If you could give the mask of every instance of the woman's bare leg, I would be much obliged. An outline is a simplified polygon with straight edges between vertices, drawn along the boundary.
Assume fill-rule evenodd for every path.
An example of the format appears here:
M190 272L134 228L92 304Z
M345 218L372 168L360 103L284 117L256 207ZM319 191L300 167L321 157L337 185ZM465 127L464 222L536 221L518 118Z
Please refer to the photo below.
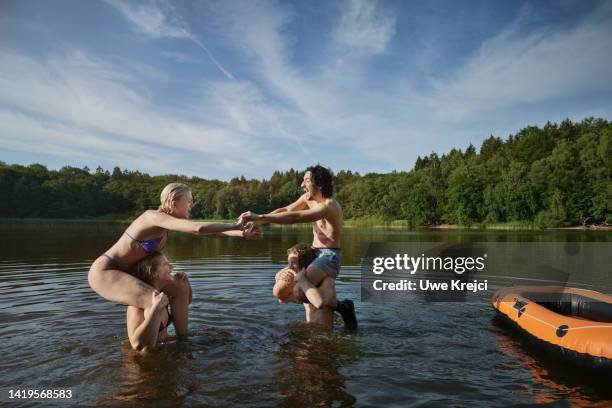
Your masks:
M148 309L151 305L152 294L156 289L137 278L123 271L116 269L103 269L109 266L109 262L102 257L95 260L89 271L88 278L90 287L97 293L106 299L114 302L134 306L141 309Z

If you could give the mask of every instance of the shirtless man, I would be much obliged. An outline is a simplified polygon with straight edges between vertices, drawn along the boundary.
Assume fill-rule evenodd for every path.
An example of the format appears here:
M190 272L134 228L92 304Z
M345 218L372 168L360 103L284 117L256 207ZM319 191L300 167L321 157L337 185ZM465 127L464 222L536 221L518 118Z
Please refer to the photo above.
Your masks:
M306 191L300 198L293 203L263 215L256 214L250 211L241 214L239 221L245 223L251 221L262 223L290 224L311 222L313 230L313 241L312 246L315 250L316 259L308 266L305 272L305 277L317 288L327 276L335 280L338 276L341 263L341 241L343 218L342 208L338 202L332 198L333 191L332 176L329 170L320 165L306 168L301 186ZM354 330L358 327L354 312L354 306L352 300L346 300L342 302L337 302L336 309L342 316L345 321L347 329Z

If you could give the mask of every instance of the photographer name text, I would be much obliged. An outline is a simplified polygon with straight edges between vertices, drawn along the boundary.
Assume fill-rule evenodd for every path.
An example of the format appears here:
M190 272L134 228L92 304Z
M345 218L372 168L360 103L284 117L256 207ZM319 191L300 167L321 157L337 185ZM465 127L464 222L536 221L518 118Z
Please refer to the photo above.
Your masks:
M427 279L410 280L404 279L393 282L387 282L379 279L373 281L373 288L377 291L464 291L475 292L488 290L488 284L487 280L475 280L467 282L458 279L447 282L438 282Z

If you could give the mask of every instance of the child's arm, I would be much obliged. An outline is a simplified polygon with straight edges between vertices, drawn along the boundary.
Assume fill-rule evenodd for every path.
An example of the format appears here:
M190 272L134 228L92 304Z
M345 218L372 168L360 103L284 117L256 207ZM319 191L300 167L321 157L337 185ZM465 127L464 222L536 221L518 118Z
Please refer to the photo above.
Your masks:
M151 310L147 310L147 314L141 309L132 306L128 306L127 315L127 326L130 343L134 349L140 352L146 352L154 348L157 342L161 318L161 312L168 303L168 299L165 294L156 291L153 295Z
M296 274L296 283L304 293L306 297L312 306L318 309L321 309L325 307L335 308L336 304L335 285L334 280L328 277L323 280L319 287L315 287L306 276L304 272Z

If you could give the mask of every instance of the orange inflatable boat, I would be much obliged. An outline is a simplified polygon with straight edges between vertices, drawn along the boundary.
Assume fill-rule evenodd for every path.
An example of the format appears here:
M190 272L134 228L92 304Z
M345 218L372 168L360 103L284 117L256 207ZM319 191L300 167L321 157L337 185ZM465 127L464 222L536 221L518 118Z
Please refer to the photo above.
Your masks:
M518 286L500 289L492 298L492 306L503 316L519 329L533 337L537 342L566 359L582 365L612 371L612 296L593 291L574 288L535 286Z

